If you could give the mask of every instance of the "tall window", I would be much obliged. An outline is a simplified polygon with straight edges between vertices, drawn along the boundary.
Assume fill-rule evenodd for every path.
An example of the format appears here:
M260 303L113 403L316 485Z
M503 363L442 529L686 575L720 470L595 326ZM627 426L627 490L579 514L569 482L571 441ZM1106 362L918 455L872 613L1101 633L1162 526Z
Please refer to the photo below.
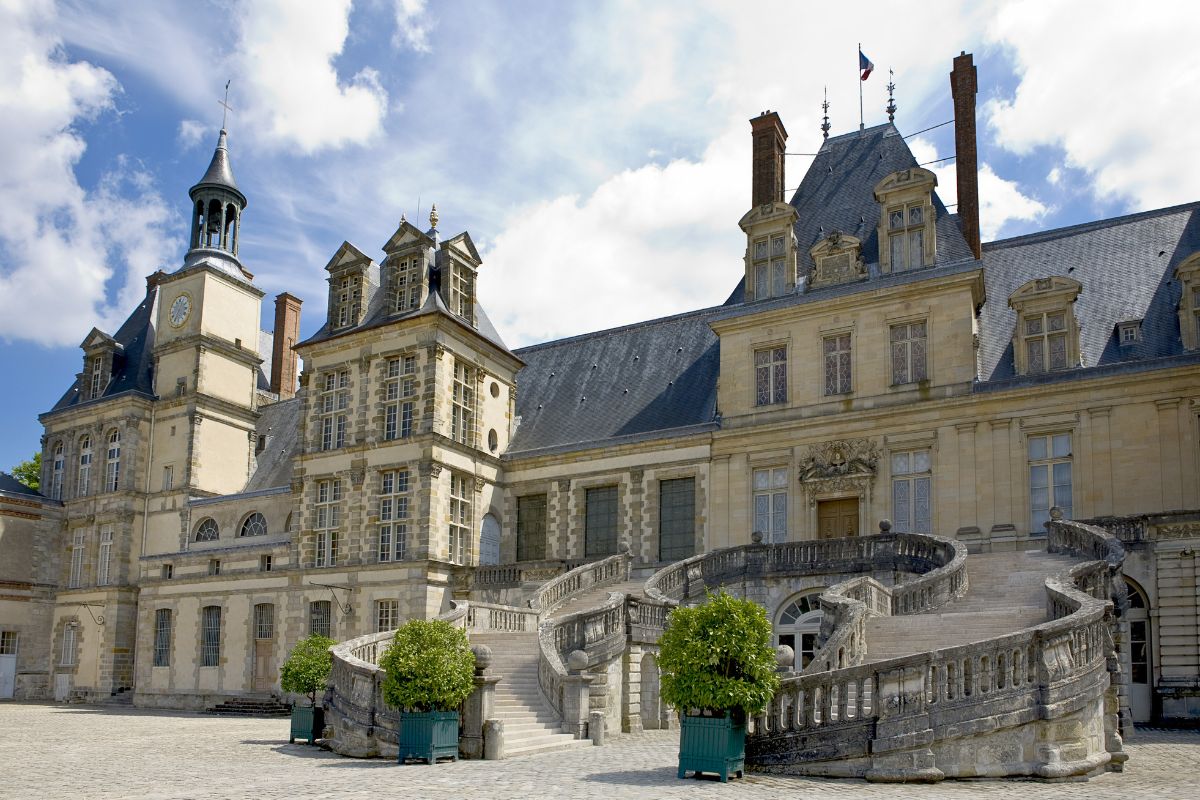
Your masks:
M754 350L756 405L760 406L787 402L787 349L784 345Z
M517 503L517 526L516 557L517 561L541 560L546 558L547 518L547 497L543 494L518 497Z
M161 491L169 491L173 489L173 465L167 465L163 467Z
M340 480L324 480L318 482L317 491L315 530L315 549L314 564L318 567L333 566L337 563L338 533L340 521L342 490Z
M392 630L399 626L398 601L393 599L376 601L376 632L382 632Z
M585 502L586 507L585 522L585 557L612 555L617 552L617 486L586 489Z
M1195 326L1197 341L1200 342L1200 287L1194 287L1192 291L1193 322Z
M220 665L221 617L221 608L217 606L206 606L202 609L201 620L201 640L200 667L215 667Z
M309 633L331 638L332 603L328 600L310 601L309 618Z
M416 356L409 355L401 358L394 358L388 360L384 391L385 396L384 417L384 440L411 437L414 406L415 388Z
M73 543L71 553L71 560L69 580L69 588L79 588L82 584L83 563L85 551L86 532L82 529L77 529L73 535Z
M1067 322L1065 311L1053 312L1027 315L1023 317L1023 337L1026 356L1027 371L1032 374L1069 368Z
M18 633L15 631L0 631L0 655L17 655L18 643Z
M214 519L210 517L201 521L196 530L195 541L199 542L216 541L219 537L219 528Z
M825 396L851 392L851 369L851 336L849 332L835 335L824 337L823 342L824 366L825 370Z
M55 444L52 459L50 498L57 500L62 500L62 495L64 464L65 460L63 443L60 441Z
M339 328L357 322L361 303L361 288L359 280L356 276L345 276L340 279L338 283L336 302L337 306L336 323Z
M262 603L254 605L254 638L257 640L269 640L274 638L274 605L270 603Z
M926 356L927 333L925 321L894 325L890 326L890 335L892 366L892 384L896 385L919 382L927 379Z
M754 299L762 299L775 296L781 296L786 293L787 285L786 254L785 240L783 236L777 236L770 239L762 239L753 243Z
M660 547L659 560L664 561L675 561L695 555L695 478L690 477L670 480L664 480L659 483L659 525Z
M458 564L468 563L469 558L469 548L473 526L472 500L471 495L472 488L466 477L451 473L449 537L449 561Z
M1059 433L1028 437L1028 452L1030 481L1031 535L1040 535L1045 532L1044 523L1049 520L1049 509L1056 506L1061 509L1065 518L1069 520L1073 516L1072 501L1072 450L1070 433Z
M320 414L321 450L330 450L344 447L347 427L347 410L350 404L349 375L348 370L326 373L320 400Z
M172 633L172 611L168 609L157 609L155 616L155 632L153 662L153 666L158 667L170 666L170 656Z
M85 435L80 441L80 452L77 476L77 488L76 495L80 497L87 496L90 491L90 479L92 459L92 442L90 436Z
M104 360L102 356L96 356L91 359L91 364L89 386L88 399L94 399L99 398L104 387L103 382L103 368Z
M888 235L890 251L890 262L892 271L903 271L924 266L925 208L921 205L894 207L888 212Z
M468 321L472 320L473 278L470 270L462 264L454 263L452 267L451 288L451 308L454 313Z
M475 369L456 359L454 369L452 420L452 439L472 447L475 443Z
M779 543L787 540L788 530L787 516L788 502L788 468L780 468L755 469L752 475L753 485L754 531L762 534L764 543Z
M74 666L76 663L77 639L77 628L75 624L71 623L67 623L64 628L61 645L60 662L60 666Z
M893 529L898 532L931 533L931 463L929 450L914 451L893 453L891 457L893 521Z
M244 520L238 535L242 537L255 536L262 536L268 534L267 524L264 516L258 512L254 512Z
M378 558L379 562L402 561L406 558L407 533L407 522L409 515L409 493L410 483L408 470L402 469L383 472L381 476L378 539Z
M112 578L111 567L113 543L113 529L111 525L105 525L100 528L97 570L97 585L108 585L113 582Z
M119 430L114 429L109 433L106 457L105 482L105 491L110 492L117 491L119 487L121 449L121 438Z
M397 261L394 274L395 285L392 300L392 311L397 312L417 308L420 300L421 274L422 261L420 257L413 257Z

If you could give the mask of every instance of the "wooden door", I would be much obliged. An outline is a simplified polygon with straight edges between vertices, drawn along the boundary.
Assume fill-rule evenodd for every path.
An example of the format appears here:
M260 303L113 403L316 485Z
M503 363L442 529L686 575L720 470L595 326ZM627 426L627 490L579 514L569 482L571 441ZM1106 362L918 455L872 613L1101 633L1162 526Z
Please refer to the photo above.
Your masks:
M818 503L818 535L819 539L840 538L858 535L859 513L859 502L857 498L822 501Z
M270 691L274 683L275 674L273 659L273 647L274 643L272 639L255 639L255 660L254 687L256 691Z

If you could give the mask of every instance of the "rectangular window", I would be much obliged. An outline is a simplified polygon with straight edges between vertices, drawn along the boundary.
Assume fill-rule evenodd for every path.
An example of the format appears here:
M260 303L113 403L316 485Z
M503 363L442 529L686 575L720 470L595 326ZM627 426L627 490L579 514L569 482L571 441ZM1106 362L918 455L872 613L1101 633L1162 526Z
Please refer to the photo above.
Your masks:
M927 379L926 360L926 348L927 342L926 321L894 325L890 326L890 335L892 366L892 385L898 385L923 381Z
M473 526L471 487L466 477L451 473L449 536L449 559L452 563L463 564L469 561L469 548Z
M111 564L113 541L113 530L111 525L107 525L100 528L97 570L97 585L108 585L112 583Z
M254 605L254 635L256 640L269 640L274 638L274 605L270 603L262 603Z
M161 578L164 580L168 580L173 579L173 564L163 564L161 570Z
M337 326L341 327L357 323L361 304L361 286L358 278L354 276L348 276L341 279L338 286L337 301Z
M321 441L320 450L330 450L344 447L346 443L347 419L347 411L350 404L349 373L346 369L336 372L327 373L324 378L323 388L319 400Z
M342 491L340 480L321 480L317 485L314 526L315 534L315 544L314 565L318 567L332 566L336 564L337 550L337 532L340 527L340 522Z
M1070 432L1028 437L1029 481L1031 517L1031 535L1041 535L1045 533L1044 523L1050 519L1049 510L1056 506L1062 510L1064 518L1071 519L1073 514L1072 501L1072 445Z
M695 478L684 478L659 481L659 561L675 561L695 555L696 548L695 537Z
M891 458L893 521L893 531L931 534L931 463L929 450L892 453Z
M82 586L83 564L85 552L85 546L86 534L84 530L80 529L75 531L73 538L73 543L71 553L71 560L69 580L69 588L78 588Z
M155 632L153 662L154 667L165 667L170 666L170 656L172 633L172 611L168 609L157 609L155 619Z
M331 638L332 603L328 600L310 601L309 620L309 633Z
M161 491L170 491L173 487L173 468L170 464L163 467Z
M51 499L62 500L62 495L63 477L65 464L64 447L61 441L54 449L52 465L51 482Z
M220 575L221 569L221 564L220 560L214 559L210 559L208 563L208 575L213 576Z
M787 540L788 532L788 468L766 468L754 470L752 475L753 485L754 531L762 534L763 543L780 543Z
M845 333L824 337L823 347L825 374L825 389L824 394L828 396L837 394L848 393L852 390L851 357L851 333Z
M200 667L219 667L220 661L221 622L222 609L218 606L207 606L202 609L201 622L201 632L202 634Z
M754 350L755 378L755 405L760 406L787 402L787 348L783 346L771 347Z
M393 599L376 601L376 632L381 632L393 630L399 627L398 601Z
M788 278L785 236L775 236L769 240L765 239L754 242L753 247L752 267L754 279L754 299L762 299L782 296L787 293Z
M453 402L452 411L452 439L471 447L475 446L475 388L476 370L463 362L456 359L454 367Z
M468 321L472 321L473 277L469 269L464 265L452 261L451 276L451 307L454 313Z
M2 631L0 634L0 655L17 655L18 633L15 631Z
M412 433L412 423L414 403L410 400L403 400L415 396L415 379L409 376L415 374L416 356L405 356L401 358L393 358L388 361L384 389L384 440L392 440L411 437Z
M409 511L409 470L394 470L381 473L378 542L377 554L379 562L402 561L406 558L407 530Z
M419 289L421 281L422 259L414 257L400 261L396 264L393 310L397 312L417 307L419 298Z
M63 633L61 646L60 661L60 666L74 666L76 663L77 639L77 629L75 624L69 623L63 628Z
M888 223L888 234L891 270L895 272L918 268L924 265L925 258L924 253L925 210L923 205L897 207L889 210Z
M1069 368L1066 312L1060 311L1041 314L1028 315L1023 318L1023 334L1027 368L1028 373L1033 374Z
M259 570L262 572L267 572L272 571L273 563L273 557L269 554L260 555L259 564Z
M87 496L90 491L90 474L92 459L91 441L89 437L84 437L81 447L77 477L77 496L82 497Z
M89 399L95 399L99 397L103 388L102 382L103 366L103 359L100 355L92 358L89 393Z
M517 501L517 561L525 561L542 560L546 558L547 530L547 495L542 494L519 497Z
M120 464L120 434L115 431L109 436L106 456L105 491L112 492L119 490Z
M613 555L617 552L617 486L586 489L585 542L585 557Z
M1140 339L1140 322L1121 323L1118 329L1119 335L1119 343L1123 346L1129 346L1137 343Z

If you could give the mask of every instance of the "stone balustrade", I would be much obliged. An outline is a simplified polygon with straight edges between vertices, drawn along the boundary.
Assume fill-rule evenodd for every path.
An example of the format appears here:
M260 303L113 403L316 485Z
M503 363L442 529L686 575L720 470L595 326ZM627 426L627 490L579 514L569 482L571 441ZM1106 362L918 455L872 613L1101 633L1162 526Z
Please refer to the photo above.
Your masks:
M600 560L581 565L549 581L541 587L530 601L530 607L542 613L548 613L574 597L592 589L628 580L632 557L627 547L621 552Z
M515 633L532 633L538 630L539 616L536 611L489 603L471 602L467 604L466 623L466 630L470 633L506 632Z

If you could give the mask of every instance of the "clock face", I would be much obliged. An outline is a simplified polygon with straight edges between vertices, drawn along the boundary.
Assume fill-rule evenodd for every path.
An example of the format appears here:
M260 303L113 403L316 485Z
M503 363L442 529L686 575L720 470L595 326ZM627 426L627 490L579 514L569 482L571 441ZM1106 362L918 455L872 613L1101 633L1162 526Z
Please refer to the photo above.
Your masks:
M190 311L190 297L186 294L180 294L173 302L170 309L169 319L171 324L176 327L181 326L186 320Z

